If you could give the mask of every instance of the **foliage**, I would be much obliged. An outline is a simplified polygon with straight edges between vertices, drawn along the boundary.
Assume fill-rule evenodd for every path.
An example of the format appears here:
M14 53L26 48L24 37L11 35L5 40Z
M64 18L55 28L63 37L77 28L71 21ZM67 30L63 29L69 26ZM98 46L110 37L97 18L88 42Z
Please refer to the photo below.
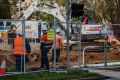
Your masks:
M110 24L111 23L116 23L117 22L120 15L119 12L120 14L120 8L119 10L120 4L120 0L94 0L94 3L90 4L90 6L94 8L96 12L96 15L100 17L102 22Z
M56 0L57 3L61 6L65 6L65 1L67 0Z
M0 0L0 12L1 10L0 15L0 19L6 19L11 18L10 5L8 0Z

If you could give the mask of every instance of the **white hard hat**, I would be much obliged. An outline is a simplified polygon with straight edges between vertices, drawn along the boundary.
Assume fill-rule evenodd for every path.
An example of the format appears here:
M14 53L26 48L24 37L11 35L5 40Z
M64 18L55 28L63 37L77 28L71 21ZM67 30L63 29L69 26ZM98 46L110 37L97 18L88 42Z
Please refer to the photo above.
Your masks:
M43 32L44 29L44 31L47 30L47 27L43 27L41 28Z
M58 28L59 29L56 29L57 34L58 33L62 31Z
M43 33L47 33L47 28L46 27L42 27L42 31Z

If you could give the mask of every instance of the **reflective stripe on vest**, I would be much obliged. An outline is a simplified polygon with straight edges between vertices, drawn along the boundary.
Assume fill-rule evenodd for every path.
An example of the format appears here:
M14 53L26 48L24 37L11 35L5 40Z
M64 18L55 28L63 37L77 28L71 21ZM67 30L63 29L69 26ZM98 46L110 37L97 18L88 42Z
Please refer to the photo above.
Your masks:
M23 43L23 38L21 37L16 37L14 41L14 54L24 54L25 49Z

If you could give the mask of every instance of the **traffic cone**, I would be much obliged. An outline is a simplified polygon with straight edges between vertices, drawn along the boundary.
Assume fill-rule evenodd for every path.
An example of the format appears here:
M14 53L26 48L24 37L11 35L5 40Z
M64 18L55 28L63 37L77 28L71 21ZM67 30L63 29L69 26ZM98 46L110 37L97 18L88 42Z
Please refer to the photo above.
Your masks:
M6 72L6 59L5 56L2 60L0 68L0 75L4 75Z

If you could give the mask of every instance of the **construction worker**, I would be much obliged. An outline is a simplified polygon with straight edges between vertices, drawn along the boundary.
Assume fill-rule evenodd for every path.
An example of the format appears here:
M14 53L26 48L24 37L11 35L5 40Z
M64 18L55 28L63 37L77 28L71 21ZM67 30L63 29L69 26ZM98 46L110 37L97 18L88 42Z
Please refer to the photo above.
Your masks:
M43 33L41 37L41 48L40 46L41 52L41 64L40 68L44 68L42 69L46 68L44 69L49 70L49 64L48 57L48 53L51 48L53 42L52 41L48 41L47 36L47 29L43 29L45 30L42 30L42 34Z
M12 49L13 47L14 39L16 36L16 25L12 24L9 31L8 32L8 44L12 45L11 46Z
M16 25L12 24L10 28L9 33L15 33L16 29Z
M30 45L26 39L25 40L25 48L24 45L24 40L22 34L17 34L17 36L14 40L14 53L16 60L16 69L19 71L24 71L24 59L26 64L29 60L28 57L28 53L32 52L31 51L31 49Z
M58 62L60 56L60 52L64 46L63 39L63 37L59 34L61 33L60 29L57 29L56 32L56 47L55 45L56 49L56 62ZM53 63L54 59L54 44L52 47L52 56L51 60Z

